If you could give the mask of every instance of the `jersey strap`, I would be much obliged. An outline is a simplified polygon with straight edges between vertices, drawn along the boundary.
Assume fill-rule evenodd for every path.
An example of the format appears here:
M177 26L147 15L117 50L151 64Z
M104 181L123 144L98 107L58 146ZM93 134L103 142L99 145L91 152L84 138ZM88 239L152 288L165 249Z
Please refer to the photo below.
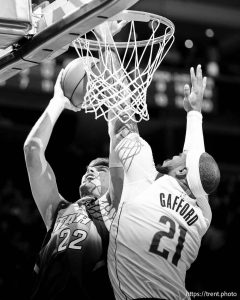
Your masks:
M46 246L46 245L50 239L51 235L52 232L57 218L58 212L62 209L67 208L71 203L65 200L61 200L58 205L56 211L54 213L53 218L50 229L48 231L45 236L45 237L41 246L41 249L42 249ZM40 259L42 250L41 250L40 249L40 253L38 254L34 268L34 273L36 273L36 275L39 271L40 263Z
M58 205L54 213L53 218L50 229L48 231L43 241L41 249L47 244L50 239L55 223L58 215L58 212L62 209L64 209L68 207L71 203L65 200L61 200Z

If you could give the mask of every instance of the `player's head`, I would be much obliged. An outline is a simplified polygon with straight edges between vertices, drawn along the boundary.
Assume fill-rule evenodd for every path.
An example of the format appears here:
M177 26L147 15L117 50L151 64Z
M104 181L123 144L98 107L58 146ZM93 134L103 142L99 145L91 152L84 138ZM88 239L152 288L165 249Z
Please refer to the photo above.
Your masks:
M219 168L216 162L212 156L205 152L202 153L201 152L197 158L195 153L183 152L177 156L173 156L173 158L164 161L162 165L158 165L157 168L158 171L163 174L167 174L174 177L179 180L185 181L188 185L192 192L196 196L193 190L196 190L195 183L196 183L194 166L189 158L192 156L192 160L194 160L197 162L195 164L198 169L197 176L199 172L200 184L206 194L210 194L214 192L217 188L219 184L220 180L220 173Z
M181 153L178 155L176 155L169 159L166 159L160 166L160 164L156 167L159 172L163 174L167 174L169 175L177 178L181 178L181 177L185 178L187 173L186 162L186 155L185 153Z
M108 189L109 183L109 162L107 158L98 158L93 160L92 160L88 166L87 165L87 170L85 174L83 175L79 189L79 192L81 197L88 196L93 196L97 198L98 198L106 193Z

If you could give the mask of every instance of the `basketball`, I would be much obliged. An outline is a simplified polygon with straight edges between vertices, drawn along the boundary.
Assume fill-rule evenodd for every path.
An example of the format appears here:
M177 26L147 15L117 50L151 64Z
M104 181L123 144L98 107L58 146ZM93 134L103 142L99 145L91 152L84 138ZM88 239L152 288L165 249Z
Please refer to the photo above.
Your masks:
M86 71L86 64L91 66L93 73L96 66L97 61L98 63L98 59L91 57L81 57L76 59L75 59L68 64L64 70L62 77L61 84L63 91L64 95L68 98L73 105L79 108L80 108L84 100L84 97L86 93L87 87L87 81L88 79Z

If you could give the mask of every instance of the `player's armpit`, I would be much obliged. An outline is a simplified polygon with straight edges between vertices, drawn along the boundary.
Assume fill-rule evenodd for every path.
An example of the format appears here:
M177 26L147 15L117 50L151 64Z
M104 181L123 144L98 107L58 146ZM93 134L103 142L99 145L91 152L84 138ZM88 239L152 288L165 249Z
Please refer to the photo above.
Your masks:
M113 220L116 214L117 209L113 206L109 191L105 194L105 195L98 199L101 213L101 221L102 219L108 231L110 231L110 228Z

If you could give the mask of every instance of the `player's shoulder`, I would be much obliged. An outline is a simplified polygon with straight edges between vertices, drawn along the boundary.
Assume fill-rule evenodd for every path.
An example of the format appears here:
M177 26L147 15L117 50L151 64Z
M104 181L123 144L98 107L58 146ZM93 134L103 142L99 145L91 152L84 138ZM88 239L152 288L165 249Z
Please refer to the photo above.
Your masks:
M159 182L164 183L165 187L173 187L171 188L175 189L180 187L179 181L175 178L174 177L167 174L161 173L160 172L156 170L155 175L155 180L153 180Z

